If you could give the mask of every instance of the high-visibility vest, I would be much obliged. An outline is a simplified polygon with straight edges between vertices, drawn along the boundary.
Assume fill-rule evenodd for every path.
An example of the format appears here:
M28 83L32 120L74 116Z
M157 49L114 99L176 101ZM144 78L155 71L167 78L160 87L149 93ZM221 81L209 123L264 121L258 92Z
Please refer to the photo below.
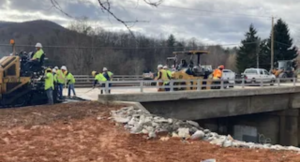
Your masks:
M168 76L168 74L166 70L163 69L159 71L158 74L158 78L159 78L164 81L164 85L165 84L169 83L169 79L170 80ZM162 76L160 76L161 73Z
M97 80L99 82L104 82L108 80L102 75L104 74L100 73L95 76L95 80Z
M172 77L172 72L169 70L167 70L167 72L170 78Z
M33 59L40 59L41 57L44 53L45 52L41 49L37 51L36 51L33 57Z
M56 73L57 77L57 82L61 84L64 84L65 82L65 76L62 71L63 70L57 70L57 75Z
M45 82L45 90L48 90L50 88L54 89L54 85L53 74L50 72L49 71L46 75Z
M219 69L215 69L213 73L213 79L221 79L222 77L222 71Z
M73 75L69 72L67 72L66 78L68 82L69 80L69 84L75 84L75 79Z

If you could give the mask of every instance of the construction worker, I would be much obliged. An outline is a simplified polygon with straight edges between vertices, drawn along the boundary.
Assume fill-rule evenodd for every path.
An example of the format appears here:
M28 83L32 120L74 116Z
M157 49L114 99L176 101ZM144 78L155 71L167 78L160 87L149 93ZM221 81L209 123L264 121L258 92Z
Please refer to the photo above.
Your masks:
M105 87L105 84L102 83L107 81L107 80L103 75L102 73L99 73L95 71L93 71L92 74L93 77L95 77L94 81L93 88L95 88L97 83L98 83L102 86L100 87ZM103 94L103 89L101 89L101 94Z
M163 82L164 83L160 83L159 86L163 85L164 86L168 86L169 84L170 77L167 72L168 71L164 70L162 65L158 65L158 73L157 80L162 80ZM165 91L169 91L170 90L169 88L165 88ZM160 87L158 91L163 91Z
M169 69L167 65L166 65L162 68L165 70L166 70L169 76L170 79L172 77L172 73Z
M31 61L35 61L39 62L40 59L44 53L44 51L42 49L42 44L41 43L37 43L35 46L37 50L36 51L31 59Z
M108 81L112 81L112 79L113 73L109 71L108 70L105 66L103 69L103 75L106 79ZM110 82L109 85L110 88L112 86ZM109 93L112 91L109 89L108 92Z
M58 86L57 77L57 73L56 75L57 70L55 68L53 69L52 70L54 84L54 88L53 95L54 100L57 100L58 98Z
M222 65L218 66L218 68L214 70L213 75L213 80L220 80L222 77L224 66L225 65Z
M63 90L65 83L65 76L63 71L65 71L68 69L64 66L62 66L60 70L59 68L56 72L57 76L55 77L57 77L58 89L59 99L63 99Z
M36 51L28 63L26 63L25 68L27 70L33 69L32 68L33 66L37 66L40 65L40 60L43 55L44 55L44 51L42 49L42 44L40 43L38 43L34 46L36 47Z
M53 100L53 96L54 84L54 80L51 68L47 68L46 73L44 79L45 77L45 89L47 96L48 100L48 104L52 105L54 103Z
M74 76L68 71L65 72L66 80L66 84L68 87L68 98L71 98L71 91L73 92L73 96L76 97L75 88L74 89L75 80Z

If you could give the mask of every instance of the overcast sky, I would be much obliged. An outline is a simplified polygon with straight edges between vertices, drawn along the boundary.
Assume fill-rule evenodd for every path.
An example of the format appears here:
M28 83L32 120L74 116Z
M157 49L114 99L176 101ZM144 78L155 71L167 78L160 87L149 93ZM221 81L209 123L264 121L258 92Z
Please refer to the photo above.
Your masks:
M141 20L146 22L137 23L132 28L132 30L154 37L166 37L170 34L174 34L179 39L188 39L193 37L202 42L209 44L214 44L218 43L223 44L239 43L251 23L256 27L260 36L264 38L269 36L271 27L271 16L273 15L278 18L281 18L289 24L291 34L297 43L300 39L300 16L298 13L300 6L300 0L166 0L157 8L148 6L141 0L112 0L111 9L120 18L127 21ZM0 20L5 21L19 21L17 22L39 19L44 19L54 21L66 27L72 20L51 6L50 0L0 0ZM114 20L114 18L102 12L96 0L57 0L64 11L75 17L81 17L85 16L89 18L93 27L101 27L107 30L127 30L124 26Z

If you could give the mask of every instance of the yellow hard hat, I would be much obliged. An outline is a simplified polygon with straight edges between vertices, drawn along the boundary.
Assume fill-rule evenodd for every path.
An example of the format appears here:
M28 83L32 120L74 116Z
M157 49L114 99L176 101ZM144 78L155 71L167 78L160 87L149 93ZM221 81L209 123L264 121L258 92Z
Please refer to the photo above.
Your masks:
M97 72L96 71L92 71L92 76L95 76Z
M52 69L51 68L47 68L46 71L52 71Z

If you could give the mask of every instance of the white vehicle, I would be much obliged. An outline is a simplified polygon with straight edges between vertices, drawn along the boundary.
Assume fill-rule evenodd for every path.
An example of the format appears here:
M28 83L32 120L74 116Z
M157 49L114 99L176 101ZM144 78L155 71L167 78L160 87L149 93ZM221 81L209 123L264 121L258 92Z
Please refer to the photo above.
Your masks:
M260 82L267 83L271 83L271 85L275 82L276 78L275 75L271 74L266 70L265 69L253 68L248 68L250 69L246 69L243 74L246 83L262 83Z
M222 76L222 80L225 80L229 82L229 86L232 87L234 87L235 81L235 76L236 76L235 72L231 71L233 70L228 69L224 69L223 72Z

